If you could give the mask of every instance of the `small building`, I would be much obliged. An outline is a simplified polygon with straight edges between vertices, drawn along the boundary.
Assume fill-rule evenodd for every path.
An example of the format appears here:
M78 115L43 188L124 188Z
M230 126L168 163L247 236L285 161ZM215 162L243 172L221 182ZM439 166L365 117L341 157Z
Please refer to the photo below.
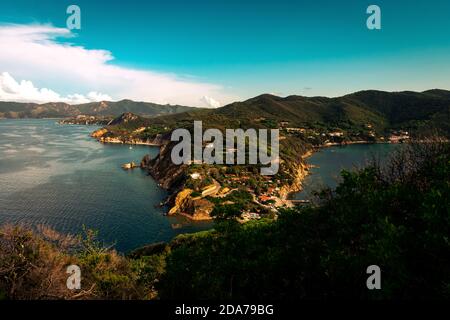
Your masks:
M393 131L390 137L389 136L389 141L392 143L400 143L406 140L410 139L410 137L408 131L400 130L396 131Z
M298 132L302 133L306 132L306 129L304 128L296 128L290 127L285 129L287 130L285 131L290 132Z
M195 172L191 174L190 177L195 180L199 179L200 178L200 174L196 172Z
M345 134L343 132L339 131L336 131L328 133L329 136L334 137L341 137Z
M268 201L272 199L272 197L267 195L260 195L259 198L260 201L263 202Z
M144 127L141 127L137 129L133 132L136 133L140 133L146 130L148 128Z

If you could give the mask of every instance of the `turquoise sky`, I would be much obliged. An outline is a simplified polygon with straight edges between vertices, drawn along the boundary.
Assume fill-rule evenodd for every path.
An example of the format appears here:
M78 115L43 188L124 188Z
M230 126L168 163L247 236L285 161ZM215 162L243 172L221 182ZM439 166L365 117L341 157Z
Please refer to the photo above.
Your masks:
M102 49L110 51L115 59L109 63L125 67L175 74L183 78L220 85L234 96L244 99L262 93L317 95L335 96L363 89L404 90L422 90L438 87L450 90L450 1L428 0L326 1L322 0L308 1L238 1L232 0L216 1L174 0L156 1L129 0L125 1L32 1L14 0L0 4L0 23L31 24L50 24L56 27L65 27L66 9L69 4L79 4L82 14L82 29L76 32L76 37L64 40L87 49ZM382 12L382 29L371 31L366 28L366 8L371 4L379 5ZM62 87L70 85L58 83L58 88L63 91L71 91Z

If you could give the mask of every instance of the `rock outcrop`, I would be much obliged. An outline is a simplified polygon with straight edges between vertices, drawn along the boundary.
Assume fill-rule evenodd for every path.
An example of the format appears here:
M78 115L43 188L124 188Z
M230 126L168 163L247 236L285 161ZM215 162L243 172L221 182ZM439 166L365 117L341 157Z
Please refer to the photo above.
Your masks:
M141 167L147 169L150 174L154 179L158 181L161 187L167 190L174 192L180 191L180 186L182 186L186 178L186 170L188 165L184 164L180 165L176 165L172 162L171 155L172 146L176 143L164 140L164 144L161 145L159 154L156 158L152 159L148 156L144 157L141 162Z
M308 165L302 162L298 163L293 165L293 182L290 184L281 186L279 191L280 197L280 198L285 199L286 199L290 196L289 195L295 192L298 192L302 190L302 183L304 179L308 173L309 170Z
M164 142L162 135L158 135L153 139L142 139L136 138L132 136L118 136L112 135L110 131L106 128L102 128L95 131L91 133L91 137L96 138L99 142L104 143L124 144L141 145L159 146Z
M137 167L139 167L134 163L136 162L131 161L133 162L123 164L121 167L125 170L133 169Z
M214 204L209 201L203 198L201 199L192 200L189 204L189 206L185 212L182 212L182 214L189 217L190 219L195 220L210 220L212 219L211 214L214 208Z
M98 139L103 137L108 131L108 129L104 128L100 128L102 129L99 129L91 133L91 137Z
M179 214L187 217L193 220L211 220L212 218L210 214L214 208L214 204L207 200L203 198L195 198L195 199L191 197L193 190L189 189L184 189L176 195L174 206L169 210L168 215L172 215Z
M189 205L190 200L191 202L191 198L190 196L193 191L192 189L184 189L178 193L175 199L175 202L173 207L169 210L168 215L171 215L178 214L186 210L186 209Z

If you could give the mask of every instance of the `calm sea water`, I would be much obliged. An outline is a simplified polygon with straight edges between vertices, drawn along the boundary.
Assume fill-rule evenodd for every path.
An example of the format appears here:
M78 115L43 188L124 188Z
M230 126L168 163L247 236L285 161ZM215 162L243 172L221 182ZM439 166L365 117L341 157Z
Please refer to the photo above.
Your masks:
M82 232L83 225L98 230L100 239L109 244L113 242L119 251L125 252L149 243L169 240L180 233L193 232L211 228L211 223L192 222L182 217L167 217L163 215L164 210L157 205L167 196L166 192L157 186L156 182L143 171L136 169L132 171L124 171L119 167L124 163L132 161L139 162L145 154L157 155L158 151L155 147L119 145L109 144L100 144L88 135L98 127L92 126L58 125L55 120L32 120L0 120L0 223L17 223L36 226L40 224L49 226L61 232L76 234ZM339 180L339 174L342 169L351 169L366 164L373 156L383 159L397 146L385 144L375 144L325 148L310 157L307 162L315 166L304 182L304 190L293 197L297 199L307 199L311 197L311 192L326 185L334 187ZM182 226L173 229L174 224Z
M324 148L317 152L307 159L307 163L313 166L310 170L310 174L304 179L302 192L293 195L292 199L306 200L312 197L314 191L318 191L327 186L334 188L340 180L340 174L343 169L349 170L353 170L364 166L374 159L382 161L386 159L392 151L401 146L397 144L354 144L354 145L330 147Z
M169 240L179 233L193 232L211 227L211 223L191 222L181 217L163 217L163 209L156 207L166 196L166 192L157 186L156 182L142 170L124 171L119 167L124 163L132 161L139 162L145 154L157 155L158 151L155 147L118 145L103 145L88 136L98 127L87 126L58 125L55 120L32 120L0 120L0 223L19 223L35 226L40 224L50 226L60 232L73 234L82 232L82 226L98 230L100 239L109 244L113 242L119 251L125 252L146 244ZM172 224L182 224L181 228L174 229Z

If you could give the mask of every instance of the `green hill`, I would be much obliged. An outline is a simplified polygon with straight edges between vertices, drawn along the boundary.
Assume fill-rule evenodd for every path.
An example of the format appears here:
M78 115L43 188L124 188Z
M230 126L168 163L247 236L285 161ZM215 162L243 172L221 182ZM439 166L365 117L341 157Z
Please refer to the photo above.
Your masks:
M450 91L436 89L423 92L388 92L371 90L358 92L337 98L317 97L289 96L284 98L267 94L261 95L242 102L236 102L217 109L205 109L164 116L153 119L150 123L181 127L191 124L193 120L203 120L205 126L221 128L248 127L258 128L267 127L278 128L283 121L285 127L293 127L359 129L370 123L378 132L382 133L388 129L413 129L417 130L440 129L446 134L450 134Z
M360 130L365 124L371 124L377 132L382 133L388 129L410 129L414 131L424 131L438 128L446 134L450 134L450 91L434 89L422 92L405 91L401 92L388 92L372 90L362 91L336 98L318 97L306 97L294 95L286 97L281 97L265 94L240 102L235 102L218 109L204 109L173 105L160 105L152 103L127 100L115 102L99 102L77 105L70 105L63 103L52 103L42 104L7 102L0 102L0 117L15 118L72 117L82 114L96 116L111 116L116 117L124 113L131 113L145 117L158 117L148 122L171 127L183 127L192 125L192 120L203 120L205 127L228 128L242 127L265 128L278 128L283 121L285 127L301 127L352 130Z
M113 117L121 115L123 113L129 112L143 116L151 117L166 114L171 114L198 109L189 107L177 105L161 105L153 103L143 102L137 102L130 100L122 100L117 102L110 102L106 101L75 105L71 105L64 103L48 103L44 104L28 103L6 102L0 102L0 118L55 118L74 117L79 115L98 116L108 116Z

